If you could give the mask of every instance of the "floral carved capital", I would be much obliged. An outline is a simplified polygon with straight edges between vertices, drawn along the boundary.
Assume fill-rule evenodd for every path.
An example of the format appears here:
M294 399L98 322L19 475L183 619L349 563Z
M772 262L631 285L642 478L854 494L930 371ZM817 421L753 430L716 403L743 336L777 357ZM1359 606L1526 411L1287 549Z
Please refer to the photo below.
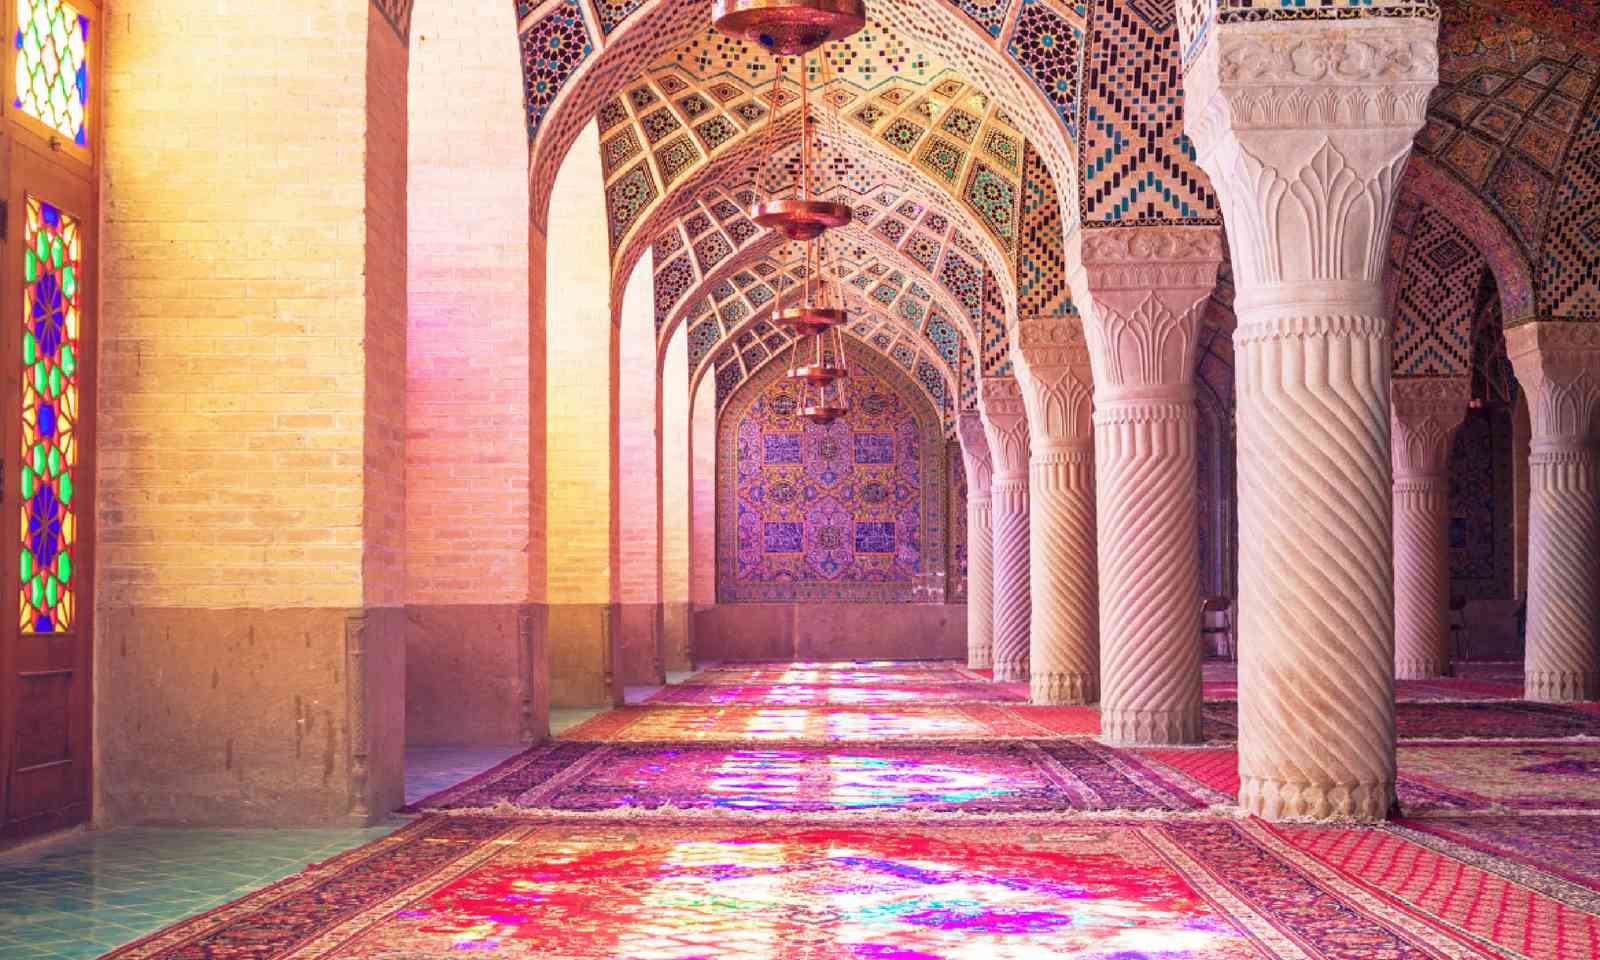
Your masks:
M1028 422L1022 388L1015 377L984 378L980 381L979 406L996 478L1026 476L1029 456Z
M1594 442L1600 432L1600 325L1566 321L1535 321L1506 329L1507 353L1529 401L1536 450L1541 445L1578 446Z

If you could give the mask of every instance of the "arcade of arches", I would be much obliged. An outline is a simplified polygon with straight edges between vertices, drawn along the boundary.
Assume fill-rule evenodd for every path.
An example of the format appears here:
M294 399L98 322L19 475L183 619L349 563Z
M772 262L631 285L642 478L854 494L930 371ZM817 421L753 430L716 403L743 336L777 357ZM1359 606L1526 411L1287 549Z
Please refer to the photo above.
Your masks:
M4 594L19 603L0 638L0 955L24 957L423 957L463 948L528 957L1593 957L1600 951L1600 19L1587 0L868 0L867 27L800 64L717 33L704 0L15 0L0 105L0 302L24 323L5 337ZM816 272L805 247L753 222L751 204L789 190L808 156L816 195L851 206L850 224L830 232L848 413L812 424L788 367L798 344L773 310L802 303Z

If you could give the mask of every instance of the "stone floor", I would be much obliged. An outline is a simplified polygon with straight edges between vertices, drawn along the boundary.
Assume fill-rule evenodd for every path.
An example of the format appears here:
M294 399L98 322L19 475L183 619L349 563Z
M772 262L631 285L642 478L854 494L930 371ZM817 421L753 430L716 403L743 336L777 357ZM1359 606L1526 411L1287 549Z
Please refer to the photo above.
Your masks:
M299 829L232 829L131 828L82 832L0 855L0 958L7 960L83 960L232 899L351 848L382 837L405 821L398 817L389 824L365 828ZM419 799L493 766L521 748L507 747L435 747L407 749L407 801ZM558 733L603 710L566 710L552 717L552 728Z

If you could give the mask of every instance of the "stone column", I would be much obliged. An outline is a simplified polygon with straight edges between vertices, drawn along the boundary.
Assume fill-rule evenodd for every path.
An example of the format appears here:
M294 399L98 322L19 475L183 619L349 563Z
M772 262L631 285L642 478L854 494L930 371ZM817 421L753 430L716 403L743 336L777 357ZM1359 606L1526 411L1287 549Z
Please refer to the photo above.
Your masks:
M1390 445L1390 330L1381 281L1396 189L1437 78L1436 21L1395 18L1214 23L1184 77L1187 131L1224 207L1236 286L1238 403L1240 802L1245 811L1268 818L1384 817L1394 800L1393 605Z
M1392 435L1395 622L1395 676L1400 679L1421 679L1448 675L1450 663L1448 640L1449 568L1447 538L1448 512L1448 463L1451 439L1465 417L1470 386L1468 377L1415 377L1395 379L1392 385Z
M1090 360L1081 321L1070 316L1024 319L1011 334L1012 354L1025 405L1030 452L1029 471L1031 505L1029 531L1032 614L1030 630L1031 700L1037 704L1079 704L1095 702L1099 695L1098 581L1096 570L1094 448Z
M992 481L993 607L993 669L996 682L1028 680L1030 665L1030 553L1028 460L1029 456L1028 426L1020 386L1013 377L985 378L980 383L980 411L994 470Z
M1212 292L1224 251L1218 227L1144 227L1079 232L1072 251L1075 298L1085 313L1094 371L1095 436L1099 513L1100 622L1102 627L1102 736L1109 742L1155 744L1195 742L1201 739L1200 610L1193 370L1202 307Z
M1537 320L1506 330L1508 353L1529 403L1532 431L1529 467L1529 556L1526 642L1526 698L1546 702L1568 702L1595 699L1599 693L1595 644L1600 632L1600 491L1596 477L1596 437L1600 415L1600 325Z
M991 524L992 463L981 417L974 412L960 414L958 428L967 480L968 606L968 667L976 669L988 669L993 663L994 609L994 553Z

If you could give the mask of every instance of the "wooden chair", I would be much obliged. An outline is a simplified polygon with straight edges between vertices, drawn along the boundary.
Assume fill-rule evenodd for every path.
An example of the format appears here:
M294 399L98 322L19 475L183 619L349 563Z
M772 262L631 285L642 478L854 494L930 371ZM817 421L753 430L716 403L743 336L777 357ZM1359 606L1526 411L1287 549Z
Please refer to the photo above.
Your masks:
M1222 639L1219 652L1224 652L1230 661L1236 660L1237 652L1231 613L1231 598L1224 596L1212 596L1201 599L1201 641L1203 652L1206 652L1209 635L1220 635Z

